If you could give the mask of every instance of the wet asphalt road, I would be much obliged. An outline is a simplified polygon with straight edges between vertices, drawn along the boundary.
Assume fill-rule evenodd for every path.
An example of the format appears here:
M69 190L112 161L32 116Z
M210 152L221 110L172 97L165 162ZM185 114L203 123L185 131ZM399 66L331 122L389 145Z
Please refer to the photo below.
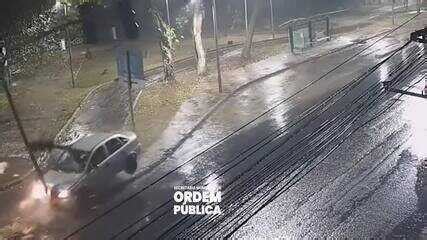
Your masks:
M277 238L281 237L302 238L327 237L381 237L403 233L393 228L409 219L422 208L421 203L425 201L419 191L420 164L427 156L425 118L427 114L418 109L427 109L427 101L384 92L379 81L393 80L398 88L406 88L414 84L412 91L418 91L426 72L425 51L421 44L411 44L370 74L360 77L403 43L391 38L381 42L360 57L293 97L281 102L346 58L360 50L362 46L352 48L302 65L252 86L232 98L167 161L147 174L138 175L131 179L124 174L117 177L117 184L95 200L96 209L82 212L77 217L62 216L61 225L67 222L67 230L61 229L63 236L69 234L113 206L114 210L77 232L72 238L94 239L127 238L141 239L187 237L198 237ZM173 186L206 186L212 190L221 189L223 196L221 204L222 214L218 216L187 216L173 215L172 206ZM212 144L250 120L275 106L275 108L206 152L193 158L196 153ZM425 227L425 219L416 221L414 233ZM116 204L131 195L134 197L118 206Z

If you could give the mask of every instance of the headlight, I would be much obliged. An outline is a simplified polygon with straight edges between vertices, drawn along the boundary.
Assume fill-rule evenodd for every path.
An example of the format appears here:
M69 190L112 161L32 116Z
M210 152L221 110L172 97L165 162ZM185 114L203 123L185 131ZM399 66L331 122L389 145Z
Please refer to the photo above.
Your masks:
M31 192L30 194L31 198L36 199L42 199L49 196L52 186L51 184L47 184L48 188L48 192L46 194L46 190L44 186L40 181L35 181L37 182L34 182L32 187Z
M68 190L61 190L57 196L62 199L67 198L70 196L70 191Z

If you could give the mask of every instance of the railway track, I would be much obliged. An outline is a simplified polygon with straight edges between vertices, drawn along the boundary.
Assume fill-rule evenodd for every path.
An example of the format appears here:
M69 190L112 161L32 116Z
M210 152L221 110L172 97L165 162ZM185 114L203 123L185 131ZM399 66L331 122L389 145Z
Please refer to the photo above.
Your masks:
M175 68L177 73L185 71L192 69L195 69L195 60L194 56L188 57L176 60L175 64ZM282 37L280 38L270 39L254 42L254 46L261 46L277 42L287 42L289 37ZM219 47L220 53L221 54L227 53L233 51L242 47L244 43L236 43L238 44L233 44ZM150 77L163 73L163 66L160 66L144 71L145 76ZM211 49L207 51L207 61L210 62L215 60L215 55L216 51L215 49Z

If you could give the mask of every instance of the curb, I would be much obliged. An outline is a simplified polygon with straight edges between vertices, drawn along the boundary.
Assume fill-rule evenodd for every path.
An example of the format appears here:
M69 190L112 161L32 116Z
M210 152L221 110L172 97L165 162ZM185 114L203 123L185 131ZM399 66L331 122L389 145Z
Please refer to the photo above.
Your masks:
M91 96L98 90L103 87L113 82L114 80L113 81L109 81L98 85L91 88L84 98L79 102L78 106L74 109L73 113L59 131L56 135L54 141L56 142L60 140L61 136L72 123L76 117L80 112L84 104L87 100ZM18 179L13 180L7 183L0 186L0 193L3 192L7 191L16 186L20 184L33 174L35 171L33 167L32 169Z
M70 126L80 112L82 108L85 103L89 98L95 92L101 88L115 81L116 80L112 80L98 85L91 88L84 98L81 100L80 101L78 105L75 109L73 113L69 118L67 121L56 135L54 141L55 139L55 142L59 141L61 137L64 133Z

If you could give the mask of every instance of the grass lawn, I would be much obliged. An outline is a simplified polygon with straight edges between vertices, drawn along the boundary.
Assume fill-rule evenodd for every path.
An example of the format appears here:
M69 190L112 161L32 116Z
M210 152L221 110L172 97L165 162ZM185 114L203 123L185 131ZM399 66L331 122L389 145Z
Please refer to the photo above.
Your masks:
M3 111L7 109L8 107L8 102L6 97L5 94L1 93L0 94L0 111Z
M176 78L184 78L184 76L189 77L186 80L180 79L174 84L163 82L153 85L145 90L144 91L140 98L135 120L137 133L140 137L143 146L148 146L155 142L160 135L167 126L181 106L184 102L198 91L200 82L197 79L195 72L187 74L181 74Z

